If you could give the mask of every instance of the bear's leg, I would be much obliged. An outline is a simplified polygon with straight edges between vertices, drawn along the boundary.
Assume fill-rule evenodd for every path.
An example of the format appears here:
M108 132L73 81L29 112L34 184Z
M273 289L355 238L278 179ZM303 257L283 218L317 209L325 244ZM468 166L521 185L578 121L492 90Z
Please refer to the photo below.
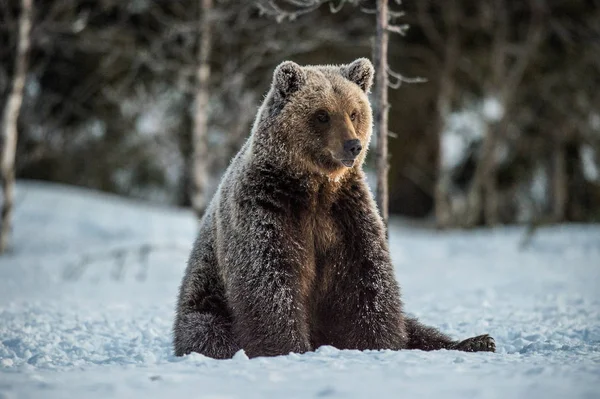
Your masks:
M327 250L317 255L316 296L316 321L311 328L311 338L316 345L331 345L341 349L404 349L408 339L404 323L399 288L396 281L390 259L384 229L368 190L361 181L350 183L337 193L337 202L332 205L330 213L335 230L339 233L339 239Z
M231 321L228 317L214 313L189 312L180 316L177 324L175 328L175 336L174 343L176 356L182 356L192 352L196 352L215 359L223 359L230 358L240 349L233 337Z
M235 244L229 246L226 283L227 302L230 307L233 321L232 328L236 340L249 357L286 355L291 352L302 353L311 350L307 303L307 298L313 271L306 261L307 254L303 236L293 217L279 210L277 198L273 199L271 194L264 194L262 200L255 205L249 200L237 212L244 215L239 230L245 233L235 237Z
M320 285L316 298L316 314L315 321L311 327L311 337L315 347L322 345L331 345L339 349L389 349L398 350L406 347L407 336L402 315L399 291L390 268L386 266L385 251L382 256L364 251L356 251L335 264L327 264L327 255L318 269L323 271L316 279ZM375 247L366 245L357 247L367 249ZM335 252L342 253L344 248L336 248Z
M302 353L311 350L306 312L299 285L295 276L291 277L281 270L274 271L267 268L258 268L256 274L249 273L236 279L229 298L233 314L233 331L237 341L249 357L286 355L291 352Z
M449 349L457 343L449 337L433 327L423 325L415 318L406 317L405 320L406 329L408 336L407 349L418 349L426 351L444 349Z
M354 271L345 271L335 274L331 280L327 279L328 288L326 293L319 298L316 322L313 328L312 338L316 346L323 345L331 345L339 349L357 349L361 350L372 349L388 349L397 350L405 348L408 339L401 311L401 304L397 287L392 276L373 267L366 260L364 264L347 262Z
M407 349L417 349L427 351L443 349L466 351L467 352L487 351L491 352L495 352L495 342L493 338L486 334L466 339L462 341L455 341L435 328L421 324L416 318L405 317L406 330L408 337Z
M317 281L325 282L325 286L330 286L320 302L318 320L313 339L318 344L329 344L342 349L418 349L425 350L448 349L467 351L495 351L495 341L487 335L478 336L461 341L454 341L434 328L423 325L413 318L404 317L398 286L395 279L383 226L370 197L368 189L362 184L356 182L350 190L340 192L338 201L332 208L333 219L338 221L338 227L343 236L340 246L330 251L338 256L338 262L321 264L324 276L317 277Z
M201 226L199 238L190 257L189 265L181 286L177 306L177 312L173 329L175 355L180 356L194 352L210 357L220 359L232 357L240 348L235 339L232 328L233 318L225 294L225 288L217 270L216 258L212 246L213 238L207 222Z

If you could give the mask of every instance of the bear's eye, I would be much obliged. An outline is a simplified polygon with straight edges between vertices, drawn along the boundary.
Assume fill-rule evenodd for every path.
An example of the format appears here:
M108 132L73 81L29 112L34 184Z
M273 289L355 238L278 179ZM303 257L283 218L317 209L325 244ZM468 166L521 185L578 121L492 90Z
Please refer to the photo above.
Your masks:
M357 113L355 110L350 116L351 121L355 121L355 120L357 117Z
M321 110L316 113L316 117L318 121L322 123L326 123L329 122L330 118L330 117L327 111Z

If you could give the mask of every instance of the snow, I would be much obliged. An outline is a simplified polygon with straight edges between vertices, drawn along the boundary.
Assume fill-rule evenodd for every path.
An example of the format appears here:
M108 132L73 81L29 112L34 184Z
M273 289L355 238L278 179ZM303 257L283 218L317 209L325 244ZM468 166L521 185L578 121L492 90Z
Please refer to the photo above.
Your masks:
M595 160L595 152L593 147L589 144L585 144L581 146L581 161L584 177L589 181L596 181L600 180L600 172L598 169L598 165Z
M485 119L490 122L496 122L500 121L503 117L505 112L505 108L501 101L497 97L488 97L484 99L482 103L482 107L481 111Z
M442 165L443 169L449 171L461 165L466 159L475 144L480 143L488 133L490 126L499 121L504 117L505 109L503 104L499 98L494 96L489 96L472 102L465 102L461 108L449 114L444 121L444 127L442 134L441 147ZM505 142L500 142L496 147L496 159L501 163L505 162L510 154L510 150Z
M516 227L472 231L436 232L393 220L390 230L390 245L407 310L459 339L487 332L496 338L498 353L483 353L400 351L342 351L326 346L308 354L250 359L241 351L231 360L218 361L195 354L180 359L171 355L171 327L175 298L197 224L190 211L154 206L86 190L50 184L19 182L17 189L13 252L0 256L0 398L163 398L169 396L203 398L295 398L318 397L345 398L378 397L509 398L594 398L600 391L600 225L564 225L540 229L525 250L519 247L525 229Z
M448 170L454 169L461 164L465 160L472 145L482 140L486 131L486 126L481 114L472 110L465 109L463 110L451 113L445 121L445 126L443 131L441 144L442 148L441 152L443 169Z
M442 166L446 171L457 167L464 160L468 147L468 145L462 137L454 131L445 131L442 136L442 144L441 142L442 150Z

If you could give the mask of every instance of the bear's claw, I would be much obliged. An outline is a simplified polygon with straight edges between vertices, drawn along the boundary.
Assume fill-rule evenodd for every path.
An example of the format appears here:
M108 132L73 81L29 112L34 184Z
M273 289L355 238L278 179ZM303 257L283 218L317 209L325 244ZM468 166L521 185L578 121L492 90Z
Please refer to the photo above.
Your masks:
M477 352L482 351L491 352L495 352L496 348L495 342L494 338L487 334L469 338L468 338L456 344L452 349L468 352Z

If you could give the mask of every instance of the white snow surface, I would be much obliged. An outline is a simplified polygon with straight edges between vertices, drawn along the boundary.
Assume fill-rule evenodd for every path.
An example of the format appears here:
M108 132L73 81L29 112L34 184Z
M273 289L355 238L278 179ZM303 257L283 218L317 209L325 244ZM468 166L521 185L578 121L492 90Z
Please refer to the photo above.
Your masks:
M31 182L18 182L12 252L0 256L0 398L272 398L392 398L405 397L476 398L600 398L600 226L566 225L540 229L526 249L518 248L525 229L514 227L472 231L438 232L411 226L395 219L390 226L390 246L407 311L459 339L487 332L496 338L498 353L466 353L454 351L356 351L322 347L309 354L249 359L241 351L231 360L214 360L195 354L180 358L172 356L171 329L176 293L195 234L196 222L191 212L149 205L109 195L63 186ZM150 248L146 263L139 248Z

